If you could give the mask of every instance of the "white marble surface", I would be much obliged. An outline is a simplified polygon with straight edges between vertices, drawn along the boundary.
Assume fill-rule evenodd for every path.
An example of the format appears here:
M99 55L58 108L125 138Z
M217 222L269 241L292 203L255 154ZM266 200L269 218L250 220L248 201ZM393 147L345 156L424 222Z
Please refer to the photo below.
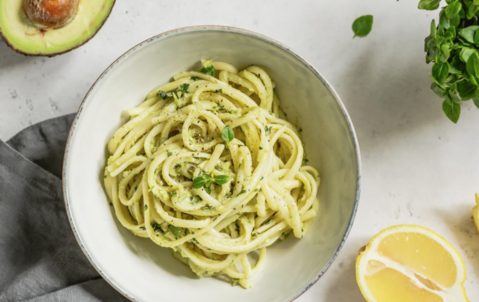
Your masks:
M139 1L118 1L109 20L93 40L75 51L53 58L35 58L18 55L0 42L0 139L7 139L28 125L53 117L76 111L84 95L101 72L115 59L132 46L151 36L175 28L193 25L214 24L235 26L259 32L285 43L307 59L328 78L346 104L355 126L359 138L363 161L362 196L353 229L345 246L336 261L324 277L297 301L364 301L355 282L354 263L357 252L375 233L388 226L406 223L418 224L431 228L449 240L459 251L466 263L468 276L465 287L472 302L479 298L479 237L474 227L471 215L475 192L479 190L479 110L470 103L462 107L463 112L458 125L451 124L442 113L440 100L430 90L429 66L424 63L423 40L428 33L430 19L439 13L416 10L417 1L369 0L305 0L291 1L281 0L243 1L209 0L197 1L179 0L173 1L143 0ZM374 31L365 39L352 39L351 22L362 14L373 14L375 18Z

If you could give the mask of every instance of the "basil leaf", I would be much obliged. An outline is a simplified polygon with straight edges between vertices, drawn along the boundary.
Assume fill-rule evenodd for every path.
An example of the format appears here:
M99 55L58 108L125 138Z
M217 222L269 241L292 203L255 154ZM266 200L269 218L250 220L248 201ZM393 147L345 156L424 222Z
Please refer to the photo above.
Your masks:
M460 98L456 93L451 90L449 90L448 93L447 97L452 101L456 103L461 103L461 99Z
M454 27L449 27L445 34L445 38L448 39L452 40L456 38L456 28Z
M209 66L202 68L201 71L203 74L206 74L214 77L215 75L215 69L213 65L209 65Z
M450 28L450 24L451 18L449 18L446 14L444 10L442 10L439 15L439 23L442 27L446 29ZM434 24L434 28L435 30L435 26Z
M474 43L477 45L475 46L479 46L479 31L478 29L475 33L474 38Z
M435 53L431 52L430 51L426 57L426 63L428 64L433 61L435 57Z
M216 184L221 185L226 184L230 179L231 178L227 175L220 175L216 177L215 176L215 180Z
M441 0L421 0L418 5L418 9L429 10L434 10L438 8Z
M448 30L455 27L450 27L446 32L444 36L446 38L444 39L452 40L456 37L455 36L451 31Z
M431 39L431 41L427 42L426 46L428 47L428 50L426 58L426 62L428 63L434 60L436 57L438 53L438 51L437 47L435 47L434 43L434 39Z
M233 129L229 126L225 126L222 132L222 137L224 141L228 143L232 141L234 138L234 134Z
M443 110L445 114L452 122L457 123L460 116L461 111L461 107L460 104L456 103L446 99L443 103L442 106Z
M479 9L479 8L476 3L476 6L472 1L470 2L466 2L465 4L467 8L466 13L466 17L469 21L470 20L474 17L476 13Z
M437 29L437 36L445 37L444 36L445 30L440 24Z
M235 196L237 197L247 192L245 191L247 190L242 190L239 192L240 193Z
M445 63L449 59L450 55L449 45L447 44L443 44L441 47L441 53L440 60Z
M445 41L445 37L441 36L438 35L435 39L435 46L440 47L443 42Z
M209 179L205 181L205 187L208 188L212 182L214 180L211 179Z
M196 177L193 181L192 187L196 189L202 188L205 183L205 179L204 179L201 177Z
M447 77L448 76L450 67L448 63L447 62L443 64L437 64L439 63L434 64L433 68L432 69L432 77L439 83L443 83L444 81Z
M202 207L201 210L211 210L215 209L215 207L209 206L204 206L206 207Z
M461 19L459 15L460 14L456 15L452 18L451 18L450 22L450 26L452 27L456 27L460 25Z
M167 98L167 95L164 91L160 90L159 92L158 90L157 96L162 98L163 100Z
M455 92L457 92L457 88L451 88L456 86L455 82L458 80L457 76L450 74L449 74L447 78L444 80L444 84L447 85L449 85L449 89Z
M373 16L371 15L365 15L360 17L359 17L353 22L352 27L354 34L353 38L358 37L356 36L363 37L364 37L368 35L372 29L373 23Z
M458 91L457 87L457 83L455 83L451 84L448 88L450 88L448 89L454 92L457 92ZM457 81L457 79L452 79L454 80L450 80L453 81ZM448 78L452 77L452 75L448 77Z
M271 134L272 126L269 127L265 125L265 135L267 136Z
M474 36L476 32L479 27L478 25L474 25L464 28L458 32L459 35L464 38L467 42L472 43L474 43Z
M433 43L434 39L429 36L425 38L424 45L424 52L427 52L429 56L429 52L431 48L433 45Z
M476 52L476 50L471 48L465 47L461 49L460 56L460 57L463 62L467 62L469 58L472 54Z
M212 177L208 174L205 173L201 176L206 180L212 179L210 178Z
M431 85L431 91L432 89L434 93L438 96L442 98L444 98L445 94L445 93L444 89L440 87L437 83L433 82Z
M435 38L437 34L437 30L434 18L431 22L430 27L430 37Z
M211 189L209 188L205 188L206 193L211 194Z
M467 73L463 75L465 78L469 80L472 84L477 86L478 84L477 80L475 76L471 76Z
M201 201L202 199L198 196L193 196L195 197L190 197L190 202L191 204L195 204Z
M451 18L452 17L456 15L461 11L462 7L462 3L458 1L456 1L451 3L446 7L445 11L447 16Z
M459 82L458 81L457 86L458 92L462 100L468 100L474 97L476 92L476 89L477 87L466 80L464 80Z
M155 222L156 223L152 223L151 226L155 232L162 232L161 225Z
M169 226L168 224L168 227L171 232L176 238L180 237L181 228L175 226L170 224Z
M478 56L477 52L474 52L469 58L466 64L466 69L467 73L471 76L475 76L475 77L479 78L479 54Z

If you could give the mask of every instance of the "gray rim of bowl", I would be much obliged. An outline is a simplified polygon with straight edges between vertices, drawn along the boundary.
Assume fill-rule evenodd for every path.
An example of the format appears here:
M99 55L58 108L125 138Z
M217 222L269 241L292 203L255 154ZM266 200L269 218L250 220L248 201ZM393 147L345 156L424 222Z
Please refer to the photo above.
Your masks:
M124 53L109 66L105 70L97 79L93 84L82 101L70 129L65 149L63 164L62 179L62 188L66 210L70 224L76 239L83 252L91 264L106 281L117 291L131 301L139 301L127 293L104 273L97 265L91 257L84 245L73 220L66 187L68 182L66 175L69 149L76 125L82 112L84 106L88 97L99 81L121 61L140 48L154 41L164 39L171 36L189 32L214 31L227 32L249 36L273 45L292 55L310 69L326 86L334 97L346 120L350 134L352 138L358 167L355 204L346 230L343 236L342 240L335 253L326 266L309 284L300 291L296 293L290 301L294 301L318 281L326 272L337 257L345 242L351 230L354 221L358 206L360 194L361 170L361 163L359 146L354 128L350 117L346 109L339 96L327 80L307 61L287 46L271 38L255 32L235 27L214 25L205 25L201 26L193 26L180 28L165 32L152 37L136 45Z

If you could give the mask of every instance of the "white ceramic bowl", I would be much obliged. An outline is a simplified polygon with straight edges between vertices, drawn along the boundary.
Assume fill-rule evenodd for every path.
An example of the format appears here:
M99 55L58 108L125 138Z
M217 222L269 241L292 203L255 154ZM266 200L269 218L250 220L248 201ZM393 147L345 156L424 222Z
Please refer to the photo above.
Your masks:
M360 161L357 141L351 121L339 97L327 81L309 64L286 46L262 35L236 28L216 26L203 26L178 29L154 37L136 46L117 59L98 79L85 97L72 126L65 153L63 176L63 188L66 207L73 231L82 249L92 264L111 285L132 301L192 301L199 302L250 301L290 301L299 296L324 274L340 250L351 228L359 199ZM241 68L253 63L266 67L275 81L282 107L292 122L299 122L303 130L302 135L309 163L320 171L321 179L319 197L321 205L319 215L305 238L297 240L293 236L268 248L267 264L263 270L251 279L254 288L245 290L213 278L198 279L187 267L172 257L169 250L158 246L149 240L136 237L118 223L102 187L103 174L106 158L105 145L116 129L125 122L122 112L141 103L148 92L155 87L170 80L176 73L196 67L200 59L216 58Z

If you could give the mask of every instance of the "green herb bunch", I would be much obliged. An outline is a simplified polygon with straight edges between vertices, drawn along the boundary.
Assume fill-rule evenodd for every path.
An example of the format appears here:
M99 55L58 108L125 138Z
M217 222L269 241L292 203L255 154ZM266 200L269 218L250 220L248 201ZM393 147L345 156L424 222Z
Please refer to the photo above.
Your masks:
M433 19L431 23L430 34L425 40L426 63L434 62L431 76L434 81L430 87L438 96L444 99L442 106L444 113L452 122L457 123L461 112L461 103L472 99L475 104L479 109L479 0L446 0L447 5L441 9L439 16L439 22L437 26ZM420 0L418 9L431 10L439 9L440 0Z

